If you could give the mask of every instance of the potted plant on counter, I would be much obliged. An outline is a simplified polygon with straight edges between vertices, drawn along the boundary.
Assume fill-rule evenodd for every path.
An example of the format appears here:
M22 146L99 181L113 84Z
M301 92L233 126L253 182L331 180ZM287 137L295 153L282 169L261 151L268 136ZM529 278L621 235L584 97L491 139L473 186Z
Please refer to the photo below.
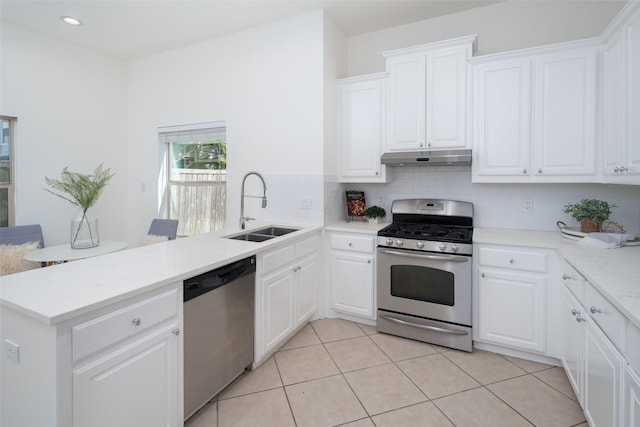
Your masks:
M386 215L386 212L384 208L377 206L371 206L365 210L365 214L369 221L376 224L379 224Z
M589 233L590 232L601 232L603 222L609 220L612 208L617 206L608 202L595 199L583 199L578 203L564 205L564 212L569 214L576 220L580 222L581 226L581 232Z

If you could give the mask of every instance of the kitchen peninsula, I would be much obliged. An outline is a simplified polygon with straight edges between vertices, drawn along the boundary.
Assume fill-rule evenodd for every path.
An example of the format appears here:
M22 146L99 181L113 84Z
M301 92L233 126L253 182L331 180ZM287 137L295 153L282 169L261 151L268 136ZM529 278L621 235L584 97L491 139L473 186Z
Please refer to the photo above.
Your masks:
M128 419L137 415L141 425L182 425L182 280L252 255L258 255L258 269L263 255L318 235L319 227L306 226L292 233L260 243L223 238L235 231L212 233L135 248L97 257L5 276L0 283L0 295L3 350L8 344L16 351L9 357L2 357L2 398L1 425L6 426L56 426L86 425L90 419L108 422L114 415ZM145 400L137 398L143 392Z

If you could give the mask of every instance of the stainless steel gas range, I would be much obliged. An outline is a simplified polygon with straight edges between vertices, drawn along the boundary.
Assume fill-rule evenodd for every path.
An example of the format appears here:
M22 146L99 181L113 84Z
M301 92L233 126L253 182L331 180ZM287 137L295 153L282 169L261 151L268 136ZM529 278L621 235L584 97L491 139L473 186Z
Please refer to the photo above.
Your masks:
M471 294L472 243L473 225L473 204L466 202L432 199L406 199L394 201L392 205L392 223L378 232L377 299L378 303L377 322L378 331L466 351L472 351Z

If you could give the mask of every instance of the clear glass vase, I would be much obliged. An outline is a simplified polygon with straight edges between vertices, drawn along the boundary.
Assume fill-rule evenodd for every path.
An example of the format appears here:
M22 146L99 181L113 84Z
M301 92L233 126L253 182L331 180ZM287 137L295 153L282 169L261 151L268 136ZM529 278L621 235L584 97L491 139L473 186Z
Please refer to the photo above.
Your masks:
M70 233L70 243L72 248L77 249L82 249L96 247L98 246L100 241L99 236L98 219L94 217L90 214L81 210L78 210L72 219Z

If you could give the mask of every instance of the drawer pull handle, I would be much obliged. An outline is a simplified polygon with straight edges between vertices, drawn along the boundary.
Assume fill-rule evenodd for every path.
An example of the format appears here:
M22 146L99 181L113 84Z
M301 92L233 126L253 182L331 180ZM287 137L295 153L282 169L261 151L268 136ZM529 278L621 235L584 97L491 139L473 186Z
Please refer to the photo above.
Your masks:
M572 309L571 312L572 315L575 316L580 314L580 312L578 310L574 309Z
M141 320L139 317L137 317L133 319L132 320L133 325L138 326L140 325L142 321Z
M180 329L178 328L176 328L172 330L172 333L177 336L180 335Z
M481 277L485 278L486 276L484 272L482 274L481 272Z
M514 259L512 258L510 258L509 261L510 264L513 264L514 263Z
M570 276L566 274L563 274L562 277L563 280L572 280L574 279Z
M602 312L601 309L594 307L596 306L591 306L590 308L590 312L593 314L600 313Z
M354 245L350 242L349 244L348 242L348 246L351 247Z
M576 317L576 320L578 323L586 321L586 318L581 316L579 313Z

